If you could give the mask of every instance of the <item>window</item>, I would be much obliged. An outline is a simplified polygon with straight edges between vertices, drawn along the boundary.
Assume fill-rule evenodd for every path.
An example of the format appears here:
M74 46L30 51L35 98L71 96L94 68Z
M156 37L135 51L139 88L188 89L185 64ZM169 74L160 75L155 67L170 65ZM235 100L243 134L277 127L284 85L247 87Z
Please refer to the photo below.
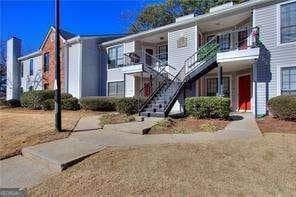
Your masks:
M30 75L33 75L33 59L30 59L30 65L29 63L30 69L29 67L30 73Z
M23 87L20 87L20 92L22 95L23 91Z
M24 69L24 63L22 61L20 70L21 76L22 77L23 77Z
M159 46L158 47L158 59L162 60L163 61L167 61L168 59L168 53L167 55L168 51L168 45L161 45Z
M122 67L124 63L123 46L124 45L120 45L120 46L113 47L108 49L108 69L116 68L121 67Z
M218 79L216 78L208 78L207 81L207 96L216 96L218 91ZM230 95L230 81L229 77L223 77L223 94L224 96L229 97Z
M29 91L33 91L33 86L29 86Z
M49 66L50 56L49 52L48 52L44 54L44 72L49 71Z
M292 94L296 94L296 65L295 67L291 67L283 68L281 70L281 94L283 95Z
M125 96L124 95L124 82L122 81L118 81L120 82L108 82L108 96L121 97Z
M226 51L230 49L230 33L222 35L221 35L217 37L221 52L222 51Z
M296 2L292 2L280 6L280 15L281 13L280 19L280 23L281 43L287 43L296 41Z

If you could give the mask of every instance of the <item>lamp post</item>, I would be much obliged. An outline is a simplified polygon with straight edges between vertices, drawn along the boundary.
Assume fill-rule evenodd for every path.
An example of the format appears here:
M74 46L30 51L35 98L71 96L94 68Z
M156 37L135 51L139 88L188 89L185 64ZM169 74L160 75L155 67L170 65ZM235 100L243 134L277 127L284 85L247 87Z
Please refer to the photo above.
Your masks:
M60 70L60 38L59 23L60 17L59 13L60 5L60 0L55 0L55 62L56 60L55 69L55 80L54 84L55 96L55 129L57 132L61 132L62 131L61 120L61 89Z

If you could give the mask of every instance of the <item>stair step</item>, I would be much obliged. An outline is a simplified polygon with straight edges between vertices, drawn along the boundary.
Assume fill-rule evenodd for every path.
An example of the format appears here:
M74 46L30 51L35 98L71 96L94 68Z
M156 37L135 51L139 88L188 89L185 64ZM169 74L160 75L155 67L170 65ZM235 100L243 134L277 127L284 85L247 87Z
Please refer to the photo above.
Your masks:
M155 117L165 117L165 116L164 112L140 112L140 116Z

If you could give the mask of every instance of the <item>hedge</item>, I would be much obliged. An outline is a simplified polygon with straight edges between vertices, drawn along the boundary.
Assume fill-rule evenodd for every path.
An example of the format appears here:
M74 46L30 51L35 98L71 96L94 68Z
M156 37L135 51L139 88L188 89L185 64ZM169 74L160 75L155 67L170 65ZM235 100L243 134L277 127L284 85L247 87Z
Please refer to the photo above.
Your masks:
M138 98L130 97L125 97L127 98L122 98L117 100L116 105L116 111L120 113L129 115L136 114L138 111L139 106L139 102Z
M99 111L115 111L116 109L116 100L119 98L111 97L91 96L88 96L90 97L82 97L79 101L80 104L82 109L88 110Z
M0 99L0 106L5 107L12 107L10 108L20 107L21 105L20 101L16 99L12 99L8 100L4 99Z
M131 97L122 98L114 97L98 97L93 96L89 97L84 97L79 100L81 107L86 110L101 111L117 111L120 113L127 114L129 115L134 114L138 112L138 106L142 104L144 100L143 98Z
M62 109L71 110L79 110L80 108L80 106L77 98L71 97L73 98L69 97L71 98L63 99L62 100Z
M42 102L42 109L45 110L53 110L55 106L55 102L54 99L48 99Z
M296 120L296 95L281 95L283 96L279 96L271 98L268 102L268 106L271 113L275 116L281 119L286 120Z
M185 107L187 114L197 118L221 118L225 119L228 118L230 111L230 100L229 98L221 97L190 97L185 99Z
M40 110L38 109L49 110L53 110L54 108L54 90L34 90L36 91L32 91L24 92L21 96L21 100L20 98L21 104L22 106L31 109L35 109ZM65 109L71 110L75 110L79 109L79 107L78 100L68 93L63 93L61 94L62 104L62 108Z

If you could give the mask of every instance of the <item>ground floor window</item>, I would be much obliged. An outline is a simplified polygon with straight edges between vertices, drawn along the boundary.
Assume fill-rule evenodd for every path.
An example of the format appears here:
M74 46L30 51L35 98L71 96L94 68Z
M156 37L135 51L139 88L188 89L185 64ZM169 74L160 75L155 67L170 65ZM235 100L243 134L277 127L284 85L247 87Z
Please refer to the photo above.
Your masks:
M296 94L296 66L294 67L290 67L282 68L281 71L281 94L283 95Z
M207 82L206 80L207 86L207 96L216 96L218 91L218 78L207 78ZM223 77L223 95L227 97L231 96L230 95L230 81L229 77Z
M124 83L123 81L120 81L116 82L108 82L108 96L121 97L125 96L124 95Z

